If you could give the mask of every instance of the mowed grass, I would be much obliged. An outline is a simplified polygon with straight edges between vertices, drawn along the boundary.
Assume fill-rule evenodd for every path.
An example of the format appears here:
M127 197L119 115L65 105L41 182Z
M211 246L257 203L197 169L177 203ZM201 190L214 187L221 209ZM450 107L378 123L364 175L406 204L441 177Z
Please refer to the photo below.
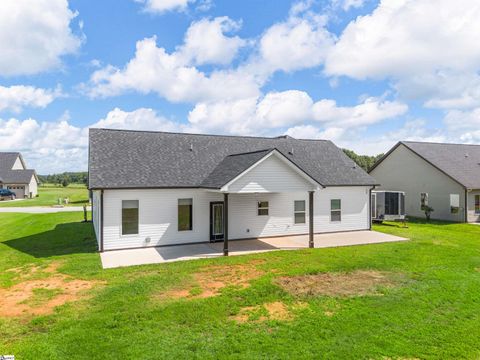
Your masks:
M405 230L392 224L374 226L376 230L411 238L405 242L338 248L276 252L252 255L106 270L102 270L90 224L80 223L82 214L74 213L36 215L22 214L0 214L0 289L9 289L25 281L18 273L18 268L35 266L44 268L53 263L61 264L56 271L68 277L102 284L89 290L89 296L57 307L52 314L0 318L0 354L15 354L17 359L220 359L308 359L402 359L406 358L445 359L479 359L480 314L480 226L460 224L414 222ZM278 277L326 273L352 273L358 270L394 274L395 281L392 286L378 288L375 293L358 296L331 296L313 295L296 297L275 284ZM230 269L256 267L261 274L251 279L248 287L235 286L222 288L218 296L202 297L195 275L206 269ZM262 319L262 312L241 323L233 319L245 308L258 307L270 303L283 303L292 311L289 319ZM175 289L185 288L186 284L192 284L191 298L177 298L164 296ZM37 301L56 295L47 293L37 297Z
M58 204L58 199L69 198L69 204L64 206L82 206L88 202L88 191L85 185L79 184L72 184L67 187L61 187L52 185L39 186L38 191L39 196L31 199L26 199L19 201L0 201L0 207L19 207L42 206L50 206Z

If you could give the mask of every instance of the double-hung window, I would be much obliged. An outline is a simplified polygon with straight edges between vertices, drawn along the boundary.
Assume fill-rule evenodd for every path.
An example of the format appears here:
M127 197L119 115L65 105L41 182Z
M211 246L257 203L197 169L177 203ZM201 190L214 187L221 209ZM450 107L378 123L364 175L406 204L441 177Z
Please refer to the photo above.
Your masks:
M460 195L458 194L450 194L450 210L451 214L455 214L459 213L460 205Z
M267 201L259 201L257 206L257 212L258 216L268 216L269 214L269 202Z
M296 200L298 201L294 201L294 224L302 224L306 223L306 204L305 200Z
M122 235L134 235L139 233L139 200L122 200Z
M193 211L193 199L189 198L187 199L178 199L178 231L187 231L193 229L193 223L192 219Z
M341 220L341 199L331 199L331 221L334 222L340 222Z
M475 213L476 215L480 215L480 195L475 195Z

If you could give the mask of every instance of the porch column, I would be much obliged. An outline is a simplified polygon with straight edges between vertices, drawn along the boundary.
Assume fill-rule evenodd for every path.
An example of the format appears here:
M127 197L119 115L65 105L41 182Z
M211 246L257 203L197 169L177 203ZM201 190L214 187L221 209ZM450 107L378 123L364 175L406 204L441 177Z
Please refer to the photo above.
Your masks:
M309 191L309 248L314 248L314 191Z
M223 254L224 256L228 256L229 251L228 244L228 197L229 193L224 193L224 245Z

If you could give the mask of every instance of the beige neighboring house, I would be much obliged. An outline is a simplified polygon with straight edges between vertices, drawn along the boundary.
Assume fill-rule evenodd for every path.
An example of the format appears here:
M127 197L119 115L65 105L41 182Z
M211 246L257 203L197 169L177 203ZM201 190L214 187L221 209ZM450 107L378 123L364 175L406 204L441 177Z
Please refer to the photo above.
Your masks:
M398 143L383 157L378 161L369 172L381 185L379 189L404 191L406 195L405 202L407 216L424 217L423 206L428 205L434 209L431 215L432 219L446 220L460 222L480 222L480 145L433 143L403 141Z
M38 178L35 170L27 169L25 162L21 154L17 152L0 152L0 189L9 189L15 193L17 198L31 198L37 196L38 182Z

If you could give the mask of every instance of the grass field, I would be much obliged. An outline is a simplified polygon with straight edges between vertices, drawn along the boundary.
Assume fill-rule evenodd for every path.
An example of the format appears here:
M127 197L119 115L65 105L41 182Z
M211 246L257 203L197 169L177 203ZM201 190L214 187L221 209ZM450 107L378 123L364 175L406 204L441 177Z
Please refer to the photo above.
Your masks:
M83 204L88 203L88 190L84 185L78 184L72 184L67 187L61 187L47 184L38 188L38 192L39 196L35 198L18 201L0 201L0 207L19 207L42 206L50 206L58 204L58 198L69 198L69 204L65 206L83 206Z
M287 359L318 358L341 359L442 359L479 358L480 318L480 226L442 223L426 224L418 221L405 230L393 225L377 225L378 230L412 239L406 242L338 248L290 251L107 270L101 269L90 224L80 224L81 213L41 214L0 214L0 350L0 354L15 354L17 359L176 359L180 358ZM318 282L305 287L305 279Z

